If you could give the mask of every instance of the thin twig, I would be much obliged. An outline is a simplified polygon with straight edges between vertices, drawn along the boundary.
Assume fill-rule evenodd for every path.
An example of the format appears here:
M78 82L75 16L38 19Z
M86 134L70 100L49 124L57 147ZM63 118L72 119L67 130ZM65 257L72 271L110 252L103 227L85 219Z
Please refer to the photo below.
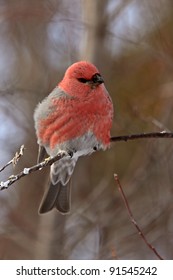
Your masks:
M0 190L6 189L7 188L15 182L21 178L27 175L32 172L39 170L47 166L48 165L50 166L51 164L65 156L70 155L66 154L68 153L62 152L53 157L54 158L49 158L40 163L29 168L24 168L19 174L15 175L11 175L7 181L1 182L0 183ZM163 132L149 133L137 134L111 137L110 141L112 142L123 141L133 140L137 139L148 138L173 138L173 133L162 131ZM17 152L13 159L9 161L6 165L1 168L0 171L2 171L8 166L13 163L14 165L18 162L19 158L23 155L24 146L22 145L18 154Z
M1 172L7 167L11 164L13 164L14 167L18 162L21 157L22 155L23 157L24 151L24 145L21 145L19 152L16 152L13 158L14 159L12 159L1 168L0 167L0 172Z
M139 234L142 238L143 240L150 250L152 250L154 253L158 258L158 259L163 260L163 259L159 254L155 248L149 243L144 234L138 225L135 219L134 218L134 217L131 210L127 199L123 190L117 174L114 174L114 178L117 183L119 191L122 197L124 204L126 208L131 221L133 223L137 230Z
M41 170L43 168L47 166L49 166L53 164L54 162L59 160L65 156L69 156L68 153L64 152L61 152L56 155L57 156L50 158L52 157L47 158L42 162L38 164L28 168L24 168L23 171L22 171L16 175L12 175L8 178L9 179L3 182L0 182L0 191L6 189L11 185L21 178L35 171Z
M173 138L173 133L164 131L160 132L147 133L137 134L129 135L119 136L111 137L111 142L124 141L140 139L147 138Z

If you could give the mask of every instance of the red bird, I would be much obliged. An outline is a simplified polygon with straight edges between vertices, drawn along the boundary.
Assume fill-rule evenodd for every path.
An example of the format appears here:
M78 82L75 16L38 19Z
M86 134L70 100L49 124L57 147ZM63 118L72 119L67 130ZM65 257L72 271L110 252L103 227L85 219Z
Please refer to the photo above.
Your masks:
M45 157L46 153L52 157L56 155L61 151L68 152L71 157L67 156L52 164L50 171L50 185L44 196L39 209L39 213L46 213L55 207L63 214L68 213L70 209L70 179L77 161L80 156L86 155L100 149L104 150L110 146L110 130L112 125L113 111L113 107L111 99L104 85L104 81L97 68L91 63L85 61L81 61L73 64L67 69L62 80L54 90L36 107L34 115L36 133L39 146L39 163Z

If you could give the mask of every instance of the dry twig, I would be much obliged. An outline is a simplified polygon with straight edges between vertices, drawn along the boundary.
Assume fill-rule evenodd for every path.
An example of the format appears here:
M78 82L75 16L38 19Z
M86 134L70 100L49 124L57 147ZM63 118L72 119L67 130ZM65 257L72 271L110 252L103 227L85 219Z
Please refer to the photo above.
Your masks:
M158 259L163 260L163 259L159 254L155 248L149 243L141 229L138 225L135 219L134 218L133 214L131 210L127 199L123 190L117 174L114 174L115 181L117 182L118 188L123 200L124 204L126 208L131 221L133 223L137 230L139 234L143 240L150 250L152 250L157 257Z
M52 157L47 158L42 162L38 164L28 168L24 168L21 172L16 175L12 175L8 178L9 179L3 182L0 182L0 190L2 190L6 189L15 182L21 178L35 171L40 170L45 167L48 166L52 165L55 161L59 160L65 156L69 156L68 153L63 152L59 152L55 157L51 158Z
M23 157L24 151L24 145L21 145L19 152L16 152L13 158L14 159L12 159L6 164L1 168L0 167L0 172L1 172L7 167L11 164L13 164L14 167L18 162L21 157L22 155Z
M3 190L7 188L15 182L25 176L32 172L39 170L49 165L50 166L51 164L65 156L69 156L69 154L64 151L56 155L55 157L51 158L51 157L46 159L42 162L29 168L24 168L19 174L15 175L11 175L6 181L0 182L0 190ZM112 142L125 141L138 139L147 138L173 138L173 133L162 131L163 132L149 133L137 134L111 137L110 141ZM13 159L9 161L6 165L1 168L0 171L4 170L7 166L13 163L15 165L23 154L24 146L23 144L20 149L19 153L16 153Z
M160 132L147 133L137 134L129 135L119 136L111 137L111 142L124 141L134 140L138 139L155 138L173 138L173 133L164 131Z

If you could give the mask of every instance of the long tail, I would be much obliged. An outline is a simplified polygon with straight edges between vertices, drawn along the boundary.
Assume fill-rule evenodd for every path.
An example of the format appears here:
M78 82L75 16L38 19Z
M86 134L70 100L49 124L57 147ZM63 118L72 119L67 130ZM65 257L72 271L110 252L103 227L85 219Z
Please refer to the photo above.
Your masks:
M60 212L63 214L67 214L70 210L71 198L70 192L71 194L71 182L69 181L66 185L62 185L59 181L56 185L54 185L50 182L47 190L44 195L39 208L39 213L41 214L46 213L55 208Z
M71 184L70 179L74 169L77 159L78 158L62 158L62 159L56 162L51 166L50 177L50 182L47 190L46 190L40 205L39 209L39 213L42 214L47 212L55 208L64 215L70 211L71 199Z

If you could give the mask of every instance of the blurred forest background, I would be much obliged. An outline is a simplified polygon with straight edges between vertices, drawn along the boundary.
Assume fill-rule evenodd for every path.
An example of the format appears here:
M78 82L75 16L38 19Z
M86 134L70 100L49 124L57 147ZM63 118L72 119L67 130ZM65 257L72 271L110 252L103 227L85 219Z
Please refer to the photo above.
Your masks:
M113 100L115 113L112 136L146 132L169 131L173 130L173 0L73 0L0 0L0 167L12 158L21 145L25 144L25 153L14 170L11 166L1 173L1 181L7 179L9 175L18 173L22 168L35 165L37 156L37 148L33 119L34 108L58 83L69 65L79 60L89 60L98 67L104 78L106 86ZM146 237L164 259L173 259L173 147L171 139L148 139L128 142L115 142L107 152L99 152L79 160L73 177L72 200L72 209L70 215L64 216L55 211L39 216L38 207L46 185L49 168L33 173L17 182L8 189L0 192L0 259L157 259L156 255L144 243L130 220L113 177L114 172L118 174L134 216Z

